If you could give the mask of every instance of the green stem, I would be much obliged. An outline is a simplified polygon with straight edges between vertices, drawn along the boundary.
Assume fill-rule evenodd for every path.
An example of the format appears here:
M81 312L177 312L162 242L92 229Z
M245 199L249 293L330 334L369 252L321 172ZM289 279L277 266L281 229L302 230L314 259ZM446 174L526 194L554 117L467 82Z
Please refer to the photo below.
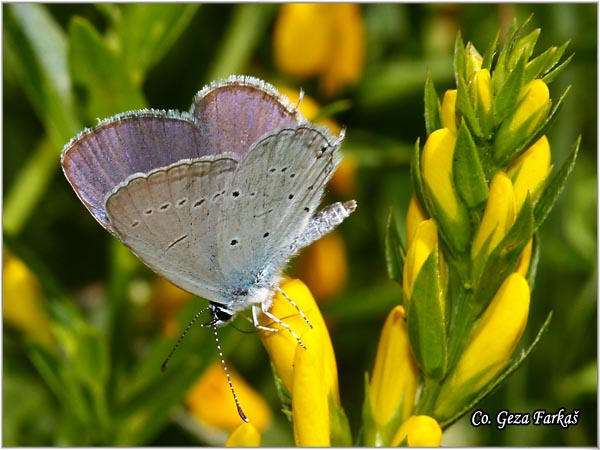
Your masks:
M221 43L216 59L208 73L207 82L244 71L253 52L259 43L277 7L276 5L248 3L237 5L228 28L224 34L225 38Z

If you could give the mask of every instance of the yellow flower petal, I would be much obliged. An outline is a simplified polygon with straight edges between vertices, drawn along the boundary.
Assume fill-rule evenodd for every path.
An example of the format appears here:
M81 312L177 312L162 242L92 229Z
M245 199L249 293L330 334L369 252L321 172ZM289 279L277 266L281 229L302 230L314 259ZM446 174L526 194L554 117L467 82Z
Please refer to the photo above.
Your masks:
M191 415L202 423L221 430L230 431L234 430L241 423L222 365L216 362L210 365L188 392L186 396L186 403ZM228 366L232 383L236 391L237 396L244 411L249 419L257 430L264 431L271 421L271 412L267 403L255 390L251 388L239 374Z
M449 129L452 133L456 134L457 129L456 122L456 108L455 108L457 96L457 90L447 90L444 95L442 102L441 109L441 119L443 127Z
M458 199L454 187L452 172L453 157L456 140L456 135L446 128L436 130L428 137L423 150L422 159L422 177L424 182L440 205L452 221L459 221Z
M480 105L484 112L488 113L491 109L492 102L491 89L491 78L489 70L485 69L479 71L475 74L474 81L476 88L477 99L477 103Z
M226 447L257 447L261 445L261 437L260 432L256 429L252 423L243 423L233 430L233 431L228 438L225 444Z
M362 73L365 49L364 29L359 6L355 4L342 3L336 4L298 4L290 3L282 6L275 26L273 39L275 63L279 70L294 76L303 77L320 76L321 86L326 95L334 95L347 85L355 83Z
M423 415L412 416L404 422L396 434L392 442L392 446L399 446L406 437L408 447L432 447L441 445L442 431L436 420L431 417Z
M325 68L321 82L324 93L329 96L335 95L346 86L354 84L360 79L364 62L365 48L365 34L360 11L360 5L352 3L340 3L327 6L334 9L334 39L335 47L330 57L330 62Z
M436 249L438 244L437 225L433 219L429 219L419 224L415 233L414 238L409 247L406 256L403 269L403 289L407 303L411 296L414 283L423 265L431 253Z
M524 249L520 257L514 272L520 273L524 277L526 277L528 272L531 259L533 244L533 239L530 239L528 243Z
M49 320L43 306L43 296L41 287L36 277L21 260L5 252L3 264L3 317L6 324L18 328L39 343L49 348L53 346L55 341L51 334Z
M406 225L407 248L409 247L414 237L417 228L420 223L428 219L429 217L417 198L416 194L413 194L410 201L407 212L406 221Z
M519 129L519 127L532 117L534 117L526 132L532 132L541 120L550 104L548 87L541 79L535 79L523 88L522 101L510 122L509 131L513 132Z
M474 395L489 382L504 368L519 342L527 323L530 300L530 291L527 282L523 276L517 273L513 273L505 280L482 316L453 374L440 393L435 417L446 419L453 414L453 409L464 403L469 397Z
M508 174L512 179L517 207L520 207L524 201L528 191L534 200L551 170L551 155L549 143L545 135L541 137L538 141L522 154L508 170Z
M478 257L480 251L485 250L487 255L491 252L505 236L515 220L515 202L512 184L509 177L503 172L498 172L494 177L490 185L488 200L484 214L478 230L473 241L472 252L472 256L474 260ZM482 247L486 244L485 249Z
M303 77L310 77L320 73L331 55L331 44L332 38L329 14L323 9L324 5L308 3L289 3L281 6L280 12L276 22L273 34L274 53L275 63L279 70L294 76Z
M405 319L406 315L403 306L396 306L389 315L382 330L369 389L371 407L377 428L382 428L389 422L396 411L401 408L400 420L408 417L413 409L419 375L418 365L412 353L408 336L408 330ZM389 445L389 442L376 442L375 445Z
M324 358L322 345L323 337L321 328L314 328L305 332L302 336L306 349L299 348L295 355L294 364L294 373L292 391L292 410L295 445L300 446L330 446L329 387L325 381L325 376Z

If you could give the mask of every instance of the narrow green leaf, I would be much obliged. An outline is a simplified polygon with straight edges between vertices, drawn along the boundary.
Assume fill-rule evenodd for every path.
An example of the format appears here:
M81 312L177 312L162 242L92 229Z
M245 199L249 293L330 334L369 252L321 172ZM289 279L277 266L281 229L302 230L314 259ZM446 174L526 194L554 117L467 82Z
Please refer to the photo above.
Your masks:
M567 48L570 43L570 40L564 43L564 44L557 48L555 47L551 47L556 50L552 54L542 72L543 74L547 74L549 72L557 65L564 54ZM569 59L574 55L572 54Z
M395 218L392 210L390 209L386 223L385 246L385 252L388 277L402 285L402 276L405 253L400 236Z
M4 202L4 211L3 230L6 234L17 236L27 222L39 201L47 191L47 187L56 171L58 159L55 144L49 139L44 139L35 149L33 153L21 170L14 183L7 192Z
M459 78L465 79L467 78L466 69L466 50L460 32L459 32L455 42L454 53L454 67L455 79L457 86L458 84Z
M540 241L538 233L534 231L533 238L533 243L531 256L526 278L531 292L533 292L535 288L535 282L539 260L540 254ZM535 218L535 211L534 216Z
M490 45L489 45L484 53L483 58L482 64L481 68L489 70L491 72L492 63L496 54L499 38L499 32L497 32L494 39Z
M564 188L567 180L575 165L576 160L581 140L581 136L580 135L574 145L569 157L563 164L559 171L554 175L544 190L537 202L534 209L534 229L537 230L544 221L551 210L561 192Z
M486 201L488 194L488 186L475 143L464 121L459 127L454 154L453 171L453 179L458 194L463 200L469 209L477 208Z
M529 33L528 35L520 39L516 43L512 52L511 57L509 63L509 67L514 67L518 63L519 59L523 59L526 63L528 61L532 54L538 39L541 32L541 29L538 28Z
M525 351L520 354L517 358L512 360L509 367L497 378L488 384L475 398L452 417L444 422L440 423L440 426L445 429L454 423L474 407L485 398L491 394L503 384L522 364L530 355L537 346L543 336L548 330L552 317L552 312L550 312L537 334L534 340Z
M484 138L482 130L474 110L466 83L463 77L459 75L458 79L457 92L456 109L468 126L471 133L476 136L477 139L482 139Z
M439 99L436 92L433 80L432 80L430 71L428 70L427 72L424 91L425 119L426 131L428 135L438 129L442 128L441 117L441 108Z
M274 4L259 4L247 3L236 5L231 22L223 34L224 38L219 47L217 57L208 73L206 82L225 77L234 74L244 72L247 65L255 49L267 32L272 19L277 11L278 6Z
M429 256L421 268L413 286L410 302L408 305L407 320L410 344L414 355L426 377L439 381L444 376L447 365L445 308L440 283L438 251L434 250Z
M413 188L421 205L427 208L427 204L425 199L423 182L421 174L420 165L421 150L420 145L420 139L417 139L411 156L410 168L411 180Z
M543 81L547 84L551 83L556 77L557 76L563 71L573 58L574 54L572 54L562 63L554 69L545 74L542 78L542 82Z
M133 77L137 85L141 84L148 70L154 66L164 56L186 28L200 5L192 3L172 3L168 4L150 3L121 4L122 16L114 32L122 49L122 56L129 72Z
M501 85L494 99L494 103L493 110L495 115L494 120L495 126L498 126L510 113L516 109L523 85L523 77L526 60L521 58L507 76L505 83Z
M69 25L69 61L74 80L79 84L85 87L89 94L89 98L87 106L88 118L93 119L100 117L107 117L126 110L139 109L146 107L146 102L140 88L135 84L124 63L106 41L86 19L76 16Z
M5 21L5 44L7 63L12 65L30 102L43 123L57 154L59 153L63 146L81 127L75 112L70 75L67 64L67 40L59 24L55 22L44 5L32 3L15 3L7 6Z
M331 392L328 398L330 423L330 441L332 447L348 447L352 446L352 439L349 422L344 410L341 406L338 405Z

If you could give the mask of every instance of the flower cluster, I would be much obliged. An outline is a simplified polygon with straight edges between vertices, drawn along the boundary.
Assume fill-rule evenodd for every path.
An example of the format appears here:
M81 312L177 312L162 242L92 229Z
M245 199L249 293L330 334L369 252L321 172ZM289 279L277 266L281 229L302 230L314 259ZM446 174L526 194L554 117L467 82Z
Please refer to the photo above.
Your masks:
M574 163L578 144L567 162L551 177L551 154L546 132L553 121L564 96L553 107L547 86L569 61L558 64L567 46L553 47L531 59L539 29L525 35L524 26L514 27L496 58L496 41L482 57L471 44L464 45L459 36L455 50L455 74L457 89L446 91L440 105L432 82L428 78L425 91L427 139L422 150L417 142L412 162L412 175L415 192L408 208L406 220L406 256L393 246L400 238L392 221L388 229L388 264L391 276L402 283L403 307L392 311L386 325L369 387L370 407L365 409L368 442L374 445L393 445L399 442L400 424L412 413L446 427L505 379L519 365L529 352L514 359L513 354L526 327L530 303L530 287L533 280L539 243L536 232L556 200ZM380 395L385 372L395 373L396 384L385 386L386 395ZM395 333L395 349L390 351L388 342ZM394 332L385 332L395 322ZM409 434L407 443L414 446Z

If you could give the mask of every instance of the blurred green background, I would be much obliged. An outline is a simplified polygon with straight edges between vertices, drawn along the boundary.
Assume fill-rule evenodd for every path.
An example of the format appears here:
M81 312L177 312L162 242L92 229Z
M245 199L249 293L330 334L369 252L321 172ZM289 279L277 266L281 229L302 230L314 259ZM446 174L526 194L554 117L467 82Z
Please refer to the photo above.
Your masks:
M339 287L323 296L322 311L328 321L338 362L341 397L355 434L360 427L365 371L371 371L379 333L387 312L401 300L401 289L387 279L383 243L386 218L391 207L401 224L411 195L408 160L416 138L424 142L423 87L428 68L440 95L453 85L452 54L457 32L483 52L496 33L504 34L515 17L520 23L533 13L530 29L542 28L535 53L571 40L566 54L576 53L568 68L550 85L551 99L573 85L560 116L549 134L555 168L562 164L578 134L582 135L581 153L568 185L541 231L541 252L528 325L521 345L528 344L550 310L555 311L551 327L534 353L507 383L479 406L492 415L503 408L516 412L580 410L578 425L569 428L547 427L472 428L466 417L446 431L443 442L448 445L597 446L597 58L597 4L413 4L368 4L357 6L352 17L330 18L331 36L355 43L348 48L312 48L312 40L303 41L277 32L284 18L281 5L273 4L87 4L3 4L3 230L4 234L3 445L220 445L224 437L195 420L183 404L186 392L216 355L211 331L194 328L164 375L159 366L174 340L161 319L156 278L92 219L61 174L59 156L63 145L84 127L112 114L142 107L188 110L194 95L206 82L236 73L258 76L273 84L302 90L324 108L320 111L348 130L343 149L351 164L328 195L331 200L357 199L360 208L339 230L342 239L328 252L343 256L348 274L333 273ZM263 437L263 445L292 445L291 429L279 409L268 358L257 337L228 327L221 332L228 361L268 402L274 415ZM319 74L301 73L312 52L324 53L329 67ZM172 314L185 324L206 302L193 300ZM25 262L34 275L7 271L15 257ZM291 275L303 277L303 266L317 266L317 261L292 263ZM335 82L335 74L352 71L347 82Z

